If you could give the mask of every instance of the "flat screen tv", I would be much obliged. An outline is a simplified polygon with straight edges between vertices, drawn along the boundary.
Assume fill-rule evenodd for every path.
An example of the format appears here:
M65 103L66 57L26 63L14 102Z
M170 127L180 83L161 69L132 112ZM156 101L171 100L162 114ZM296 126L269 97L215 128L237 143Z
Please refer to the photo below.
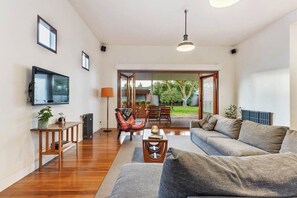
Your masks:
M65 104L69 104L69 77L64 75L59 74L51 71L34 66L32 68L32 80L29 87L29 94L32 106L33 105L42 105Z

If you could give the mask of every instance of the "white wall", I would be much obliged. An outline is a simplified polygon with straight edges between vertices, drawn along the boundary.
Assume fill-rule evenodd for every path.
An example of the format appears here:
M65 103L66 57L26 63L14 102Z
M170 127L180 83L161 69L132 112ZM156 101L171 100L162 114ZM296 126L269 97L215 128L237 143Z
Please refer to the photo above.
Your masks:
M0 84L1 88L0 105L0 137L1 141L0 148L0 191L29 173L38 168L38 137L36 133L29 132L31 128L36 126L36 120L35 115L43 106L31 106L27 101L27 93L28 85L31 80L31 67L34 65L66 75L70 76L70 104L64 105L52 106L53 112L57 118L59 112L63 112L66 116L66 120L71 121L79 121L82 114L94 112L94 130L99 129L99 121L101 118L99 112L100 108L99 104L101 99L95 96L94 90L99 88L100 59L99 44L96 38L74 10L67 0L28 0L24 1L16 0L0 0L0 24L1 28L0 35L0 54L1 58L0 73ZM36 27L37 15L41 16L57 29L58 33L58 53L56 54L36 44ZM89 72L81 68L81 52L82 50L90 56L91 63L91 67ZM52 118L51 122L56 121Z
M294 11L277 21L258 33L241 43L237 47L238 51L235 62L237 87L236 85L237 104L244 109L263 111L268 111L273 113L273 124L290 126L290 60L289 56L290 52L290 25L297 20L297 11Z
M291 122L290 120L291 129L297 130L297 83L297 23L293 24L292 23L290 30L290 110Z
M231 104L234 104L234 76L233 57L230 53L230 47L197 47L194 51L185 53L177 52L176 50L176 46L107 46L107 51L102 55L104 72L101 77L102 81L101 82L102 86L113 86L115 93L115 97L110 99L110 118L109 122L111 127L116 127L116 122L114 116L114 109L117 105L117 99L116 95L117 87L117 68L123 68L123 64L127 69L130 63L135 69L139 63L139 68L147 70L156 69L157 66L159 70L179 70L191 68L195 68L195 64L198 71L201 68L205 69L204 65L208 65L209 70L213 70L213 67L220 68L219 77L219 99L220 113L223 114L225 108ZM103 113L106 113L106 101L102 99L102 105ZM102 127L106 127L106 119L103 115L103 123ZM216 67L217 64L220 67Z

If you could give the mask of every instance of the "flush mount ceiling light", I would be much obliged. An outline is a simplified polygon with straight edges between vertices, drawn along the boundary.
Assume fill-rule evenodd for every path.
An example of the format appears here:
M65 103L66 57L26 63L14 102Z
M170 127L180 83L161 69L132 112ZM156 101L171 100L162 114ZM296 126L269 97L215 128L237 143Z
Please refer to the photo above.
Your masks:
M240 0L209 0L210 5L216 8L222 8L230 6L238 2Z
M183 37L183 41L179 44L178 43L177 50L178 51L183 52L187 52L193 50L195 47L193 43L188 40L187 29L187 14L188 10L183 11L185 12L185 33Z

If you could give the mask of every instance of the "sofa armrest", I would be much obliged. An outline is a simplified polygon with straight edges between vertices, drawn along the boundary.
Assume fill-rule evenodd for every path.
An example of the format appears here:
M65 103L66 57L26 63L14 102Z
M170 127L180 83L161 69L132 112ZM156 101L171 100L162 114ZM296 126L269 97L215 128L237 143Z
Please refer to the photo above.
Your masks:
M191 121L190 124L190 128L201 128L198 121L200 120L194 120L196 121Z

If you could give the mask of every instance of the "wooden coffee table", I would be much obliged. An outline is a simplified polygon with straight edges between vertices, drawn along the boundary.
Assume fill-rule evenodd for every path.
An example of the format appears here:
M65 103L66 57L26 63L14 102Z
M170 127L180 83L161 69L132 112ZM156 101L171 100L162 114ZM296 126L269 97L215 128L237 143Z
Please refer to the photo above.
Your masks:
M162 139L152 139L148 137L152 135L151 130L152 129L145 129L144 128L142 141L143 145L143 152L144 162L159 163L163 163L167 151L168 141L168 140L163 130L161 128L159 131L158 135L162 135L163 136Z

